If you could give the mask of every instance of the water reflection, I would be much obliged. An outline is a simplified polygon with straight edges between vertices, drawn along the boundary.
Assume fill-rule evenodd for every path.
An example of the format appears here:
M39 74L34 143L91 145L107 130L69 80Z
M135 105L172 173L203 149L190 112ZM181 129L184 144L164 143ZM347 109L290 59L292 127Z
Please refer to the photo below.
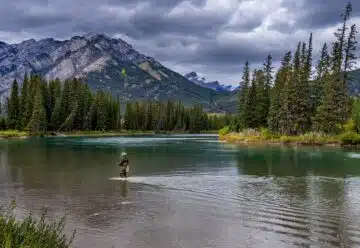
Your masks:
M298 148L242 148L237 154L238 169L239 173L260 176L275 176L280 177L289 176L300 177L310 175L327 177L346 178L350 176L359 176L360 172L359 159L349 156L347 152L339 149L329 148L330 149Z
M240 149L237 155L238 167L238 173L259 176L270 177L275 186L270 191L269 184L265 185L262 203L271 201L275 203L266 205L262 210L274 219L275 214L282 213L276 219L281 220L282 224L271 221L268 217L261 228L281 235L292 235L298 239L292 240L293 245L321 247L357 247L360 243L358 238L360 225L359 221L351 217L360 214L360 210L355 210L354 206L358 205L360 201L355 201L349 197L348 176L353 177L355 182L360 183L357 177L360 173L360 168L357 161L346 156L347 152L339 150L316 150L309 148L284 148L280 151L273 148L256 148L252 149Z
M346 151L335 149L287 148L259 148L235 147L217 143L211 138L207 141L202 138L198 140L177 140L154 142L150 145L139 142L129 145L110 142L102 145L84 143L84 140L70 139L33 140L14 143L3 143L0 148L0 202L7 202L11 198L16 198L22 210L39 210L43 206L49 206L51 215L67 213L70 232L75 227L78 231L76 243L79 247L158 247L298 247L359 247L360 188L358 159ZM123 150L130 154L132 180L126 181L108 180L119 175L118 160Z

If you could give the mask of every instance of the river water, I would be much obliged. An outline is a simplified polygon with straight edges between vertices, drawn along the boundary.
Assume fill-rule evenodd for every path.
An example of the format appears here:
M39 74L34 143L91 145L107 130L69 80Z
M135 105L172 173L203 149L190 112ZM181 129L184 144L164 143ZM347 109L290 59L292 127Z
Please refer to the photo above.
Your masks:
M219 142L216 136L206 135L167 135L152 136L109 138L56 138L0 141L0 203L7 204L14 199L17 203L17 214L21 216L31 211L39 213L42 207L47 207L51 216L67 215L67 230L70 234L76 228L75 247L85 248L92 247L134 247L159 248L180 247L184 248L213 247L360 247L360 153L334 148L304 148L256 147L236 146ZM129 181L118 181L119 169L117 165L121 152L127 152L131 165Z

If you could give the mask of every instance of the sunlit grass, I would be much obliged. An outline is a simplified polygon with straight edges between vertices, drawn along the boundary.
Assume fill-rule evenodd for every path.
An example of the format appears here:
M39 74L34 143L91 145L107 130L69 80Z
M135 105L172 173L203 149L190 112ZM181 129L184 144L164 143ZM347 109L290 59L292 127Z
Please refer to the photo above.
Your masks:
M360 135L352 133L344 136L344 134L333 136L322 133L315 132L311 132L300 135L294 136L288 136L272 134L269 130L265 129L258 130L252 129L246 129L241 132L230 132L229 129L222 129L219 133L219 139L229 143L270 143L289 144L312 145L316 145L345 144L355 144L357 139ZM360 143L360 137L359 139L359 145Z
M22 221L17 221L13 214L16 204L13 202L11 206L6 209L4 208L0 208L0 248L5 248L70 248L75 236L75 231L69 239L64 233L65 221L65 216L58 221L47 223L46 218L46 210L43 210L41 217L37 219L30 214Z
M1 131L0 132L0 137L5 138L24 137L25 137L29 135L29 133L25 131L11 130L3 130Z

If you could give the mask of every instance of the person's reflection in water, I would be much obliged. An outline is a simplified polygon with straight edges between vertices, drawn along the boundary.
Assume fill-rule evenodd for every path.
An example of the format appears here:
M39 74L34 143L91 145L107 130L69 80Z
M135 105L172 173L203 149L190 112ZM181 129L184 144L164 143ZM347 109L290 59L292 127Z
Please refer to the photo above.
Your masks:
M127 181L121 181L121 186L120 184L121 190L121 196L124 198L126 198L128 194L128 188Z

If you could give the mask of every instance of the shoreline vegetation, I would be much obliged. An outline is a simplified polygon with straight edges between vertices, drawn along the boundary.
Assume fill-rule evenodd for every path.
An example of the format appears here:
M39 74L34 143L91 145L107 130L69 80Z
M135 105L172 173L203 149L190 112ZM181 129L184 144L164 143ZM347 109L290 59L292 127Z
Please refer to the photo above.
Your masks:
M204 110L202 104L196 103L190 106L178 101L167 100L163 101L158 100L132 101L121 102L119 96L115 97L109 92L102 90L91 90L88 84L75 79L61 81L59 80L47 81L39 76L25 74L23 82L19 84L17 80L13 81L10 94L7 98L4 106L0 106L0 137L38 136L75 135L85 136L97 134L112 136L117 133L121 134L154 133L196 133L217 131L234 121L234 115L229 114L209 113ZM122 111L121 104L125 105Z
M320 133L308 133L301 135L294 136L278 135L274 135L270 133L267 129L258 130L254 130L248 129L241 132L230 132L228 126L219 132L219 140L226 143L233 144L243 144L266 145L279 145L302 146L320 146L343 147L360 147L360 135L355 132L351 131L346 132L338 135L327 135Z
M44 208L39 219L34 217L31 213L21 221L17 221L14 215L14 211L17 204L13 201L9 208L0 207L0 247L29 247L38 248L42 247L61 248L70 248L75 238L76 231L74 231L71 237L67 237L64 233L65 223L65 217L49 222L46 217L47 212Z
M356 64L356 39L357 29L356 24L348 24L351 19L352 5L349 1L341 13L341 25L334 34L336 39L330 45L324 43L319 54L319 58L314 64L313 47L313 36L311 32L307 43L299 41L294 51L286 51L282 59L280 67L273 73L272 58L269 54L260 68L252 70L247 60L244 65L238 98L238 110L235 122L219 131L220 140L230 143L238 143L314 145L349 146L360 146L360 99L359 94L351 95L349 86L352 81L350 72Z

